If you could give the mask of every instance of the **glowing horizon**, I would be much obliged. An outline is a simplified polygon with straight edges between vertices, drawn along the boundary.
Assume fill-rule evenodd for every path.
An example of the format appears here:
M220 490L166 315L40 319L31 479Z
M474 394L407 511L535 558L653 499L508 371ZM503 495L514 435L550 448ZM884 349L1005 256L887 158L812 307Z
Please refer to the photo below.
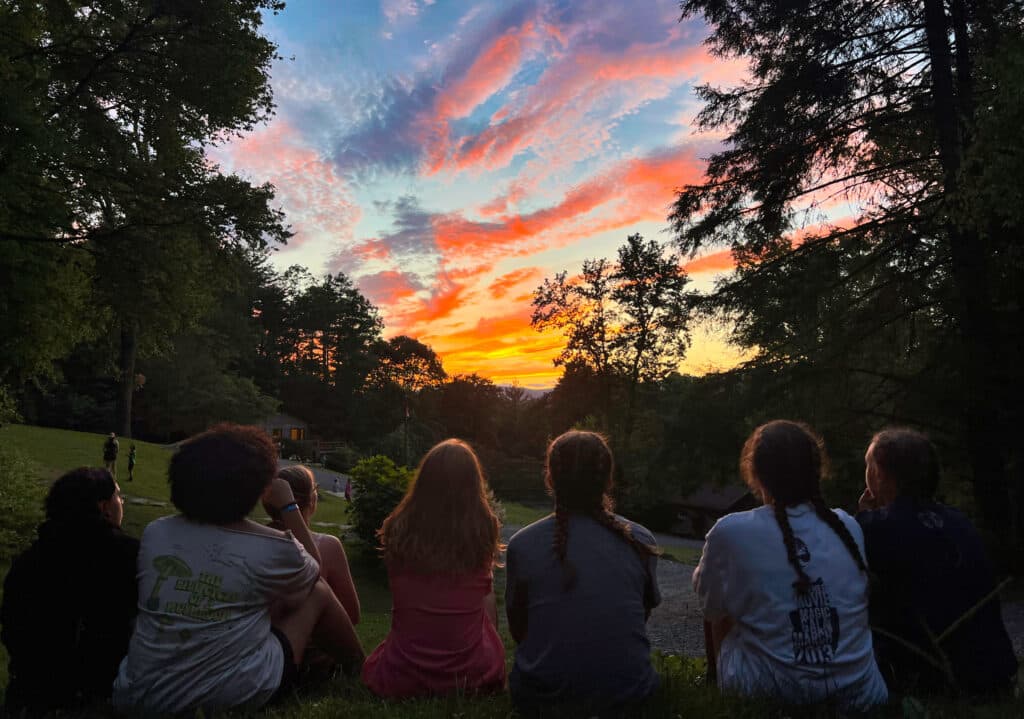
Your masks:
M296 236L273 257L276 267L303 264L316 274L344 271L381 310L387 337L405 333L433 346L450 374L475 372L501 383L548 389L561 373L551 362L561 349L562 337L535 332L529 325L531 291L561 269L574 273L586 257L611 257L629 233L662 239L675 188L702 179L703 161L717 146L718 138L696 134L691 123L699 105L692 88L702 82L731 84L743 76L739 64L710 57L701 43L707 31L698 20L679 24L676 0L582 8L551 0L483 4L460 0L443 4L428 0L334 3L293 0L281 15L266 17L266 30L286 59L275 64L272 81L279 112L269 124L210 152L213 160L258 182L271 181ZM699 326L683 370L695 373L732 366L741 358L719 332ZM709 288L714 275L732 267L729 254L718 252L687 264L695 285Z

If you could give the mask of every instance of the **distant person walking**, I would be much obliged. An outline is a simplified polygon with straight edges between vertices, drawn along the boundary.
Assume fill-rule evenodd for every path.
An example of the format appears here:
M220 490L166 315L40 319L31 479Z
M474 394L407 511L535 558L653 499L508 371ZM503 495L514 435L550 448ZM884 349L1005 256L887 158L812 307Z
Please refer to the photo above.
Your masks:
M347 501L351 501L352 496L352 492L351 479L347 479L344 491L344 496Z
M333 491L336 495L339 491L339 480L336 476L333 481Z
M129 482L133 481L133 476L134 468L136 464L136 447L133 443L130 447L128 458L128 473L129 471L128 480Z
M103 453L104 467L110 472L112 476L116 478L116 463L119 450L119 444L115 433L111 432L108 437L103 446Z

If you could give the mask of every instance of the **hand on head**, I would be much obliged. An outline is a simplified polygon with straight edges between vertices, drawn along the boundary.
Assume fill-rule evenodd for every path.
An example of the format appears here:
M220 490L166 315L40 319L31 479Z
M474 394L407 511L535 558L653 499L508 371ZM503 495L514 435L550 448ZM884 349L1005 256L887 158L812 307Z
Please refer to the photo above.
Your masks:
M293 490L289 482L280 477L275 477L268 486L261 498L263 502L277 509L281 509L287 505L295 502Z

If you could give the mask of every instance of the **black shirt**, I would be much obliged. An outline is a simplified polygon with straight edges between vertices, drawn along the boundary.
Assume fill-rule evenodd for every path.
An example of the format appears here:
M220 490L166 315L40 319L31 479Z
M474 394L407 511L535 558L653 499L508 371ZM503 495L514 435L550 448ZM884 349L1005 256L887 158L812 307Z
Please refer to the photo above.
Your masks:
M937 646L930 636L938 637L995 589L994 573L977 530L963 513L942 504L900 498L884 509L859 513L856 518L863 528L868 563L873 576L870 611L872 627L897 636L940 660L946 656L955 685L971 693L987 693L1008 687L1018 667L1013 648L1002 621L998 597L990 599ZM936 687L950 684L944 673L884 633L876 631L873 638L880 667L891 685Z
M32 715L59 708L79 708L109 698L120 661L126 654L137 604L136 564L140 541L98 519L72 524L45 523L39 527L39 537L29 549L15 559L4 583L0 638L8 650L10 679L6 694L6 708L12 713L26 708Z

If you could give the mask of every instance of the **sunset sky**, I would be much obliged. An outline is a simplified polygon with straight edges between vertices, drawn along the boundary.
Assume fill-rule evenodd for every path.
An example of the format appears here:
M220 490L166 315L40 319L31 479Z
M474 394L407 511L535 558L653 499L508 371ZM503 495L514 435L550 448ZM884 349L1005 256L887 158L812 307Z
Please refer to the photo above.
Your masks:
M665 240L666 217L675 187L701 179L704 159L717 147L718 137L695 133L692 123L699 106L692 89L702 82L733 84L742 76L742 66L710 57L701 42L707 32L700 21L679 22L677 0L562 2L483 2L467 0L290 0L284 13L267 19L266 29L286 59L275 64L272 82L278 109L273 122L210 153L215 161L258 182L271 181L296 237L274 257L277 267L302 264L315 273L344 271L382 311L387 335L409 334L434 347L450 373L478 372L502 384L515 380L527 387L551 387L559 374L551 362L563 339L534 331L529 325L531 290L562 268L574 273L584 258L611 256L629 233ZM734 364L736 355L719 336L700 330L683 369L695 372ZM695 284L709 288L715 274L729 267L728 254L716 253L688 265Z

